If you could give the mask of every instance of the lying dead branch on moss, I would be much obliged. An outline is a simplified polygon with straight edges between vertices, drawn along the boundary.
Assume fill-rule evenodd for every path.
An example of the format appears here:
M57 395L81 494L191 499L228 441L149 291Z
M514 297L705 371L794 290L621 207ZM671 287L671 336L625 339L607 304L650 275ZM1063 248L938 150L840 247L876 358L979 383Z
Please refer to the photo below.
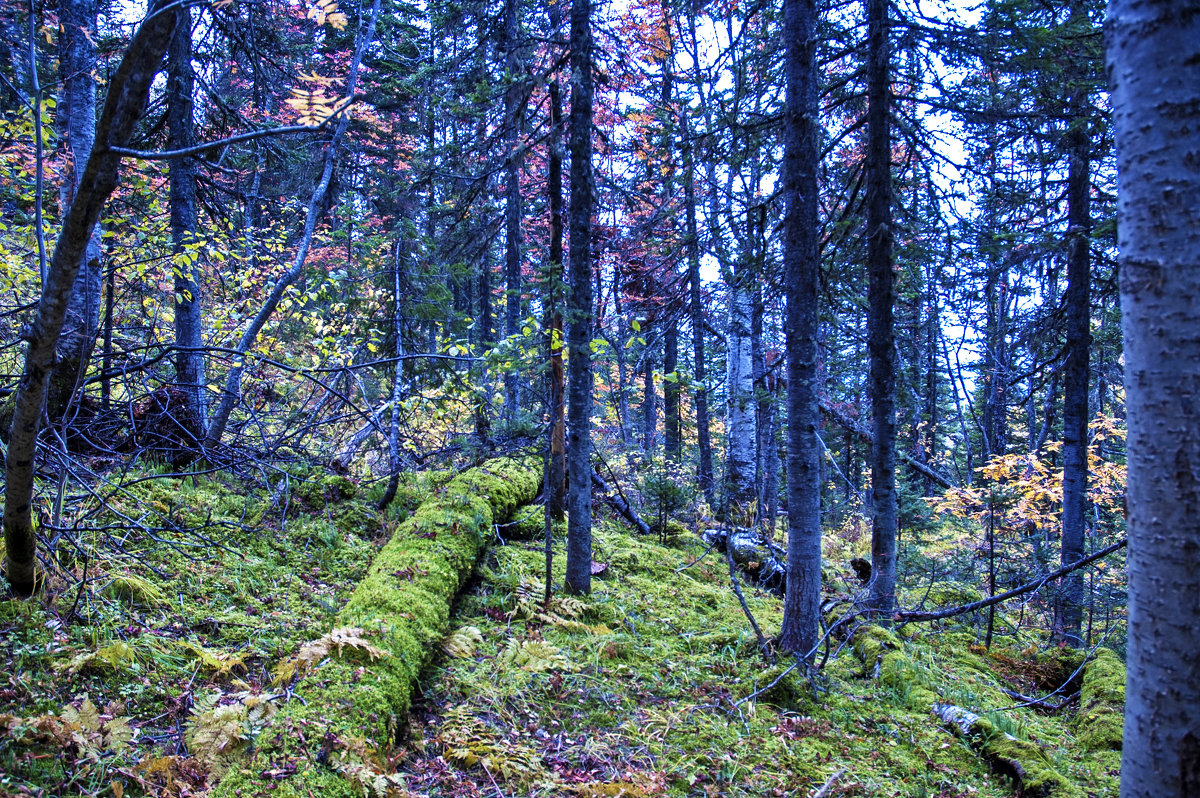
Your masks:
M1129 541L1126 537L1117 542L1071 564L1011 590L966 604L935 611L899 611L894 614L892 619L897 622L914 622L938 620L979 610L1037 590L1046 584L1105 557L1126 546Z
M651 534L651 528L621 495L613 493L606 481L597 473L593 471L591 475L592 484L600 490L605 501L624 518L628 521L642 534L647 535Z
M1031 798L1078 798L1081 794L1077 787L1058 772L1044 750L1035 743L1019 739L996 728L989 720L964 708L948 704L934 703L932 713L967 741L986 758L993 769L1013 779L1021 795Z

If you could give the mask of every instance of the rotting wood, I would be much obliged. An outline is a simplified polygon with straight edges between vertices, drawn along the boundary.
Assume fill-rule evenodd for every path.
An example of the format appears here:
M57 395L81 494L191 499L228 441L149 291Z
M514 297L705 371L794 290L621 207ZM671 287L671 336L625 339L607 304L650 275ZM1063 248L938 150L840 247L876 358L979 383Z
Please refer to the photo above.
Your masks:
M998 729L988 719L961 707L949 704L935 703L931 709L932 713L967 741L986 758L993 769L1011 778L1016 784L1022 798L1077 798L1082 795L1078 788L1058 772L1043 749L1035 743L1022 740Z
M758 587L782 595L786 574L786 553L763 536L758 530L736 526L733 530L719 529L708 530L701 536L706 544L713 544L722 549L728 549L733 561L750 575Z
M376 556L368 573L335 619L334 627L356 631L379 653L369 656L355 655L353 649L324 661L286 691L296 698L283 704L259 734L251 760L234 764L212 794L220 798L240 795L259 783L259 775L303 763L300 776L280 782L276 795L285 798L320 795L330 798L353 798L362 794L360 785L347 778L364 765L356 751L386 748L401 735L420 671L432 659L450 628L450 607L492 537L493 524L511 518L516 508L533 500L541 483L541 457L495 460L460 474L419 507ZM311 759L324 736L326 767L318 767Z

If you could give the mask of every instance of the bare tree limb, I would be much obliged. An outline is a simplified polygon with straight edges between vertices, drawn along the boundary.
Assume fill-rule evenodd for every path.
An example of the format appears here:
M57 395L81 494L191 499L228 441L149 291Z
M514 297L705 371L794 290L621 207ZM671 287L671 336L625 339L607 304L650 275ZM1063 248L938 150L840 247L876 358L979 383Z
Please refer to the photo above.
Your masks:
M912 622L938 620L979 610L1037 590L1046 584L1092 563L1126 546L1129 538L1123 539L1090 555L1042 577L1000 594L963 605L935 611L898 611L893 616L893 620L899 622Z
M822 401L820 407L821 411L837 424L869 444L874 438L870 432L859 427L854 420L841 411ZM949 479L908 453L897 451L897 455L918 472L945 488L955 487Z

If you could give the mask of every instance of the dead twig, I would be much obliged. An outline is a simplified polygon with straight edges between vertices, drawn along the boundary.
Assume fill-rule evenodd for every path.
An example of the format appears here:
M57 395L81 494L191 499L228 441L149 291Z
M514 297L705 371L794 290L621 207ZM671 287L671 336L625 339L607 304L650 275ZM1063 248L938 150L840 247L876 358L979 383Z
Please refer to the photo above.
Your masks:
M843 767L833 773L822 786L810 798L825 798L829 793L835 782L843 775L847 772L848 768Z

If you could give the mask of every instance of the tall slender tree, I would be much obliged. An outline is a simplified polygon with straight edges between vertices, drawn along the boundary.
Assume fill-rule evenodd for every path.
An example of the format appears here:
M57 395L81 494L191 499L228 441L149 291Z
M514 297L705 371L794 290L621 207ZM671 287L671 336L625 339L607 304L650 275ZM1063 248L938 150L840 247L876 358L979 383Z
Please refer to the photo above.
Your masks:
M1063 410L1063 498L1061 563L1068 565L1084 557L1088 480L1089 364L1091 307L1091 197L1090 165L1091 155L1089 93L1092 83L1083 72L1083 64L1075 63L1067 71L1065 107L1067 130L1065 148L1068 161L1067 190L1067 289L1065 297L1067 352L1063 372L1064 389ZM1085 642L1081 633L1084 597L1083 572L1076 571L1065 578L1057 605L1056 632L1067 645L1078 648ZM1063 28L1080 33L1092 28L1080 1L1074 0L1070 16Z
M521 275L523 240L522 218L523 208L520 181L521 166L523 162L521 140L525 110L525 91L522 34L518 0L505 0L503 19L503 39L505 87L504 103L505 137L504 179L505 185L505 335L512 339L520 333L522 316L521 299L522 292ZM515 370L509 369L505 375L505 415L508 422L515 420L520 402L520 379Z
M570 35L571 99L569 134L570 161L569 240L570 295L567 338L569 382L568 427L568 532L565 587L569 593L586 594L590 592L592 537L591 533L590 422L592 403L591 343L593 330L592 261L592 221L594 186L592 155L593 82L592 63L591 0L572 0Z
M786 90L783 129L784 152L783 189L786 206L784 224L784 273L786 301L785 336L788 352L788 524L786 589L780 647L801 656L813 650L818 639L821 565L821 446L817 439L819 422L817 343L818 321L819 242L817 205L818 191L819 139L816 40L817 10L815 0L785 0L783 30L785 45Z
M73 201L84 178L84 168L94 143L96 132L96 66L97 0L67 0L60 7L61 35L59 69L62 91L58 112L58 125L69 168L60 190L60 203L65 209ZM57 421L66 410L87 369L98 331L102 280L102 249L98 227L92 226L72 288L58 347L57 359L47 396L47 417Z
M566 510L566 497L565 382L563 359L563 215L562 176L563 154L561 92L558 69L554 69L548 88L549 102L548 177L549 210L550 218L546 324L550 367L548 376L550 421L549 440L550 461L546 491L548 512L553 520L562 520ZM551 0L549 7L551 40L555 46L554 57L558 57L564 45L561 39L562 16L561 3L565 0Z
M202 333L203 323L200 281L200 248L196 240L197 220L196 163L191 156L171 159L169 168L171 227L173 250L173 262L175 343L179 350L175 356L176 381L185 398L185 416L178 420L196 443L203 440L207 424L207 402ZM168 149L182 150L195 144L193 102L194 80L192 69L192 23L190 9L184 11L174 33L168 53L167 97L168 109Z
M895 601L897 514L896 479L896 353L893 318L896 294L893 264L892 195L892 174L890 128L890 63L888 0L866 0L868 31L867 81L868 97L866 182L867 204L867 257L869 284L869 341L872 414L872 565L869 604L884 617L890 616Z

